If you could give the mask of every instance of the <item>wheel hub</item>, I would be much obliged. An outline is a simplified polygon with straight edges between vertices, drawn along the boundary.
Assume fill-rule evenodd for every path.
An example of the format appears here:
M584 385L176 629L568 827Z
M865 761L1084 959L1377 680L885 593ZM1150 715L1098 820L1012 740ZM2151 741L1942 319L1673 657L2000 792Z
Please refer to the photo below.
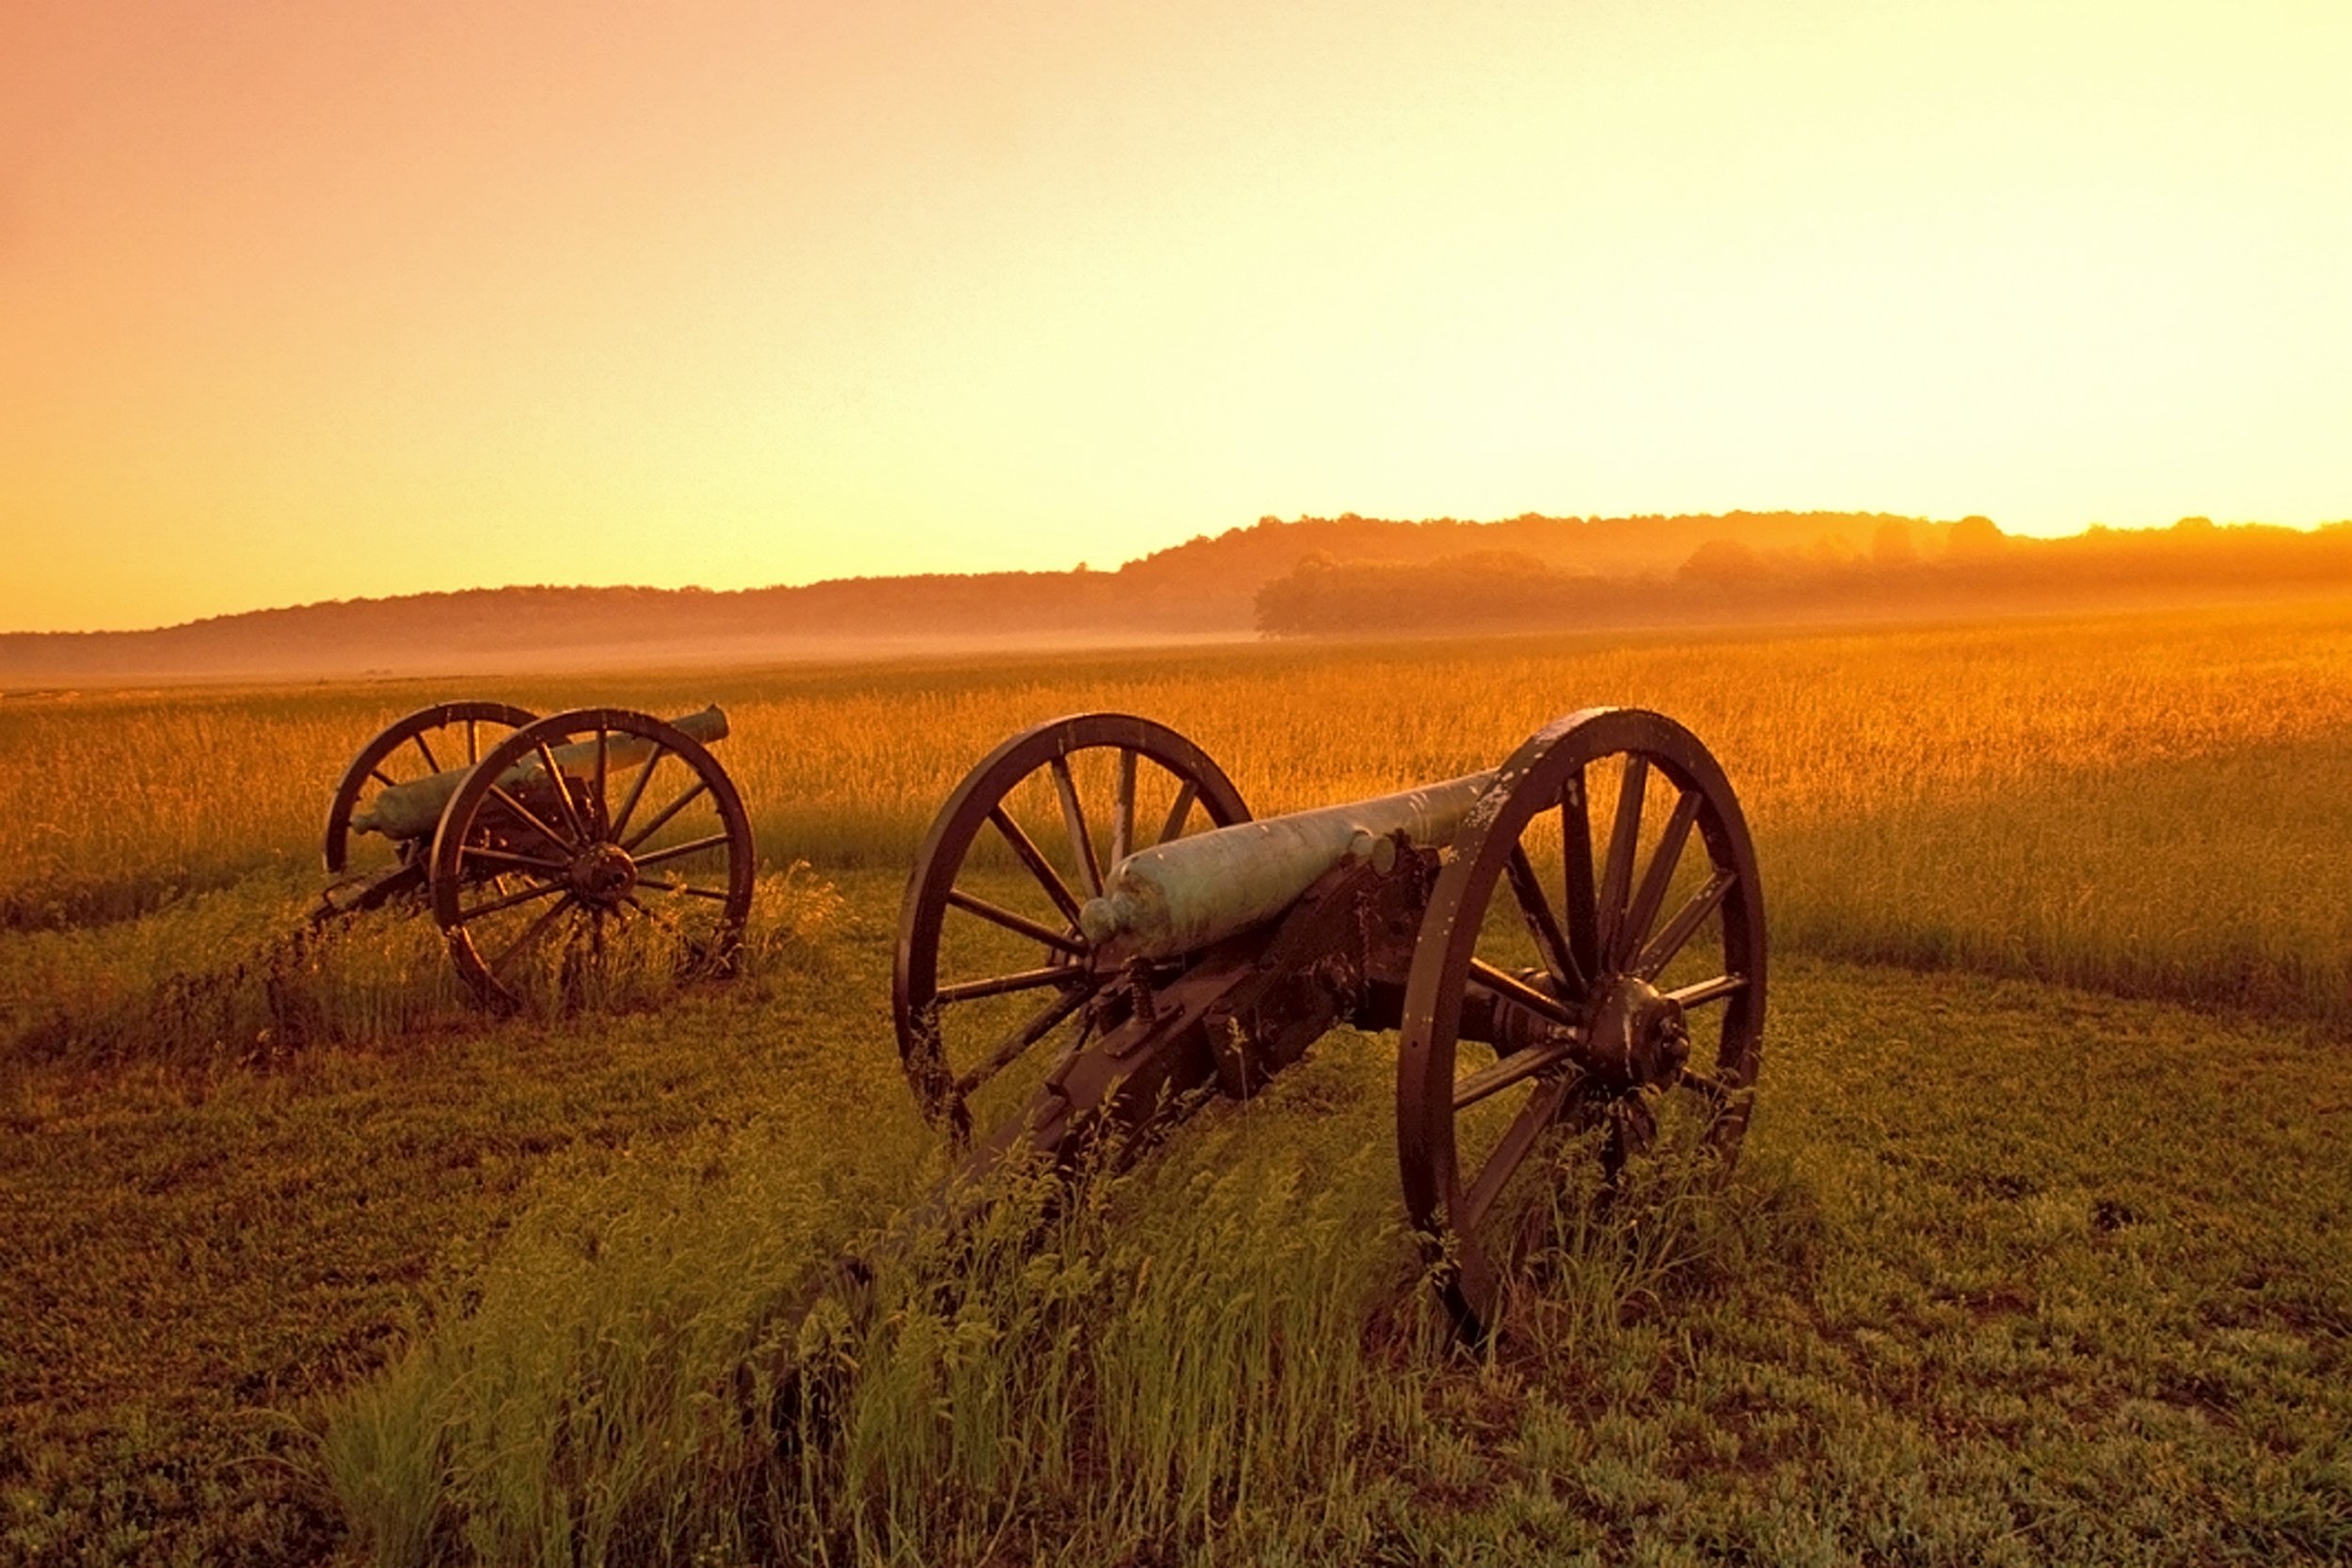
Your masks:
M632 892L637 882L637 868L629 854L614 844L594 844L574 858L567 876L573 893L585 901L606 906L618 904Z
M1691 1052L1690 1037L1681 1006L1639 977L1621 976L1609 987L1586 1029L1583 1067L1605 1082L1622 1087L1667 1085L1678 1078Z

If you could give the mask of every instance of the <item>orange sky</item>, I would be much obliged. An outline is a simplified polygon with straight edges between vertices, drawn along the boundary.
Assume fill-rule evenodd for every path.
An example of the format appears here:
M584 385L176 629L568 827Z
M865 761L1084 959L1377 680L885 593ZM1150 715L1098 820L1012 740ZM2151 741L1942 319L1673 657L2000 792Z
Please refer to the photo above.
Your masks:
M1559 0L1555 3L548 4L533 0L9 0L0 27L0 630L146 626L277 603L522 581L747 585L863 573L1100 564L1270 514L1486 516L1791 507L1991 515L2014 531L2166 522L2185 513L2311 524L2352 509L2352 5L1968 0Z

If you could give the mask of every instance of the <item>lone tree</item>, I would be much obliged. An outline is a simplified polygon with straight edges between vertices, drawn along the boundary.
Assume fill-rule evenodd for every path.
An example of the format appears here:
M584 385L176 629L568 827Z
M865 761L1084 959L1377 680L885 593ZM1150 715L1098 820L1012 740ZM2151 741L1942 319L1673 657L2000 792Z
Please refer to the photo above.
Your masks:
M1873 532L1870 550L1872 560L1882 565L1910 564L1918 559L1918 553L1908 524L1899 519L1891 518L1881 523Z
M1762 572L1765 564L1757 552L1744 542L1726 538L1704 540L1682 563L1676 574L1682 582L1716 586L1733 586L1756 579Z
M1997 554L2006 542L2007 536L1989 517L1972 515L1954 524L1947 541L1947 553L1956 560L1983 560Z

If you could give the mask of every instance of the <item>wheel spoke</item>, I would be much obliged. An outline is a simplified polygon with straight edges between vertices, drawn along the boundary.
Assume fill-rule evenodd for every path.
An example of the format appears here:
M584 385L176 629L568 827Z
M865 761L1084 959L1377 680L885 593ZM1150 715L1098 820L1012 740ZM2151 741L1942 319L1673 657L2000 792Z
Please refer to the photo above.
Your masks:
M467 744L467 754L469 766L478 765L480 759L479 754L477 721L469 719L465 721L465 730Z
M528 947L536 942L557 919L577 902L567 894L564 897L543 913L489 964L489 971L494 977L511 961Z
M1576 1016L1560 1001L1514 975L1474 957L1470 960L1470 981L1501 998L1563 1027L1573 1027L1577 1022Z
M1598 976L1597 904L1592 851L1588 797L1582 768L1578 769L1565 781L1560 809L1564 856L1565 919L1571 960L1588 993Z
M648 878L639 879L638 886L663 892L700 897L723 903L730 895L727 889L708 888L690 883L663 879ZM643 904L637 906L643 911Z
M565 863L531 857L488 847L469 845L463 847L462 854L469 861L486 861L497 864L519 867L561 875L569 870Z
M1568 1059L1573 1041L1561 1042L1506 1055L1454 1083L1453 1104L1457 1113L1524 1079L1537 1075Z
M461 923L468 924L484 917L566 890L566 883L550 881L532 885L515 894L505 895L480 905L461 911Z
M1611 964L1617 943L1617 934L1624 922L1643 810L1648 767L1646 758L1635 752L1625 756L1620 786L1598 899L1598 946L1604 968Z
M1490 1153L1473 1187L1464 1196L1456 1228L1469 1231L1481 1222L1507 1181L1518 1171L1540 1135L1557 1117L1576 1079L1570 1075L1540 1084Z
M1048 764L1058 797L1073 856L1089 896L1101 896L1103 890L1102 870L1077 793L1075 784L1065 757L1054 756Z
M421 730L412 733L411 739L424 760L428 774L439 773L441 769L434 753L425 739Z
M577 842L585 843L591 836L572 800L566 781L548 745L544 740L537 743L534 750L543 768L543 773L555 796L562 813Z
M702 838L678 845L670 846L644 855L635 857L635 863L640 869L728 845L730 841L730 835L723 832Z
M609 821L609 803L608 789L610 767L608 726L598 723L596 750L590 801L596 819L594 836L600 833Z
M398 787L398 782L389 775L379 767L371 767L369 770L370 776L388 788Z
M941 987L934 992L936 1001L942 1006L997 995L1055 986L1069 986L1085 978L1087 972L1079 965L1063 964Z
M1132 851L1135 823L1137 754L1133 749L1120 748L1115 788L1115 806L1109 864L1114 868Z
M674 800L648 823L623 842L621 847L631 852L657 832L683 809L694 800L709 792L708 782L698 778L692 787Z
M577 852L580 846L550 828L518 800L500 784L491 784L488 796L499 800L546 841L564 850Z
M1569 995L1582 995L1589 988L1586 977L1581 973L1523 846L1515 844L1505 867L1510 888L1547 967Z
M1010 816L1001 804L992 808L989 818L1073 927L1079 920L1080 906L1073 893L1025 832Z
M1733 974L1720 976L1664 993L1665 997L1687 1010L1729 996L1745 988L1748 982L1746 976Z
M1692 1091L1708 1101L1712 1108L1720 1112L1729 1102L1730 1091L1717 1080L1685 1066L1679 1074L1677 1086Z
M1018 913L951 887L945 897L947 904L1075 958L1084 958L1089 950L1085 943Z
M1646 1152L1656 1138L1657 1127L1655 1116L1642 1095L1632 1094L1614 1099L1608 1107L1608 1126L1601 1153L1603 1181L1614 1190L1629 1159Z
M1690 832L1704 800L1695 790L1681 793L1655 848L1614 942L1608 964L1613 971L1622 971L1647 937L1680 862Z
M616 839L627 830L635 810L660 762L670 754L666 746L657 742L631 786L617 816L612 822L608 836Z
M1721 903L1737 879L1733 872L1720 871L1681 907L1630 966L1631 972L1644 980L1654 979L1677 954L1699 927Z
M1058 1025L1087 1000L1087 991L1073 989L1049 1004L1010 1034L982 1064L957 1079L953 1089L958 1097L968 1095Z
M1194 780L1184 779L1154 841L1154 845L1171 842L1181 834L1198 797L1198 784Z

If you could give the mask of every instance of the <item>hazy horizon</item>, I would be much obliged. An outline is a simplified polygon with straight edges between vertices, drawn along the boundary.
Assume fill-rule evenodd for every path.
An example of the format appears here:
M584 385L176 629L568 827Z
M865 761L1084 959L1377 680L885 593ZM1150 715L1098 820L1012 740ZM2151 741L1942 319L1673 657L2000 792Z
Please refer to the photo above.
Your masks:
M1226 531L1211 531L1160 543L1125 562L1073 563L1072 567L979 566L967 571L915 571L723 586L698 582L659 584L645 582L481 582L453 588L412 589L396 594L346 594L286 603L234 606L177 621L150 626L46 627L0 626L0 636L136 635L281 610L301 610L341 604L472 593L496 594L536 590L571 591L645 590L658 592L699 591L730 595L790 590L841 582L914 577L983 577L1002 574L1070 575L1080 564L1098 572L1112 572L1145 557L1196 540L1212 538ZM2003 527L2003 531L2036 540L2078 539L2099 529L2122 533L2156 533L2185 518L2175 518L2164 523L2112 525L2095 522L2070 531L2049 531L2036 535ZM2307 523L2278 524L2262 519L2213 519L2220 527L2282 528L2306 534L2347 519L2322 519ZM921 640L921 634L889 630L871 634L871 641ZM1367 522L1427 524L1440 519L1364 519ZM1482 527L1513 519L1445 519ZM1096 633L1071 633L1080 642L1098 641ZM1204 634L1166 632L1174 641ZM965 641L965 633L948 634L946 641ZM1915 517L1913 521L1931 524L1940 520ZM1700 515L1737 515L1738 512ZM831 634L794 634L817 638ZM1634 521L1650 515L1633 515ZM1311 519L1281 519L1295 522Z

